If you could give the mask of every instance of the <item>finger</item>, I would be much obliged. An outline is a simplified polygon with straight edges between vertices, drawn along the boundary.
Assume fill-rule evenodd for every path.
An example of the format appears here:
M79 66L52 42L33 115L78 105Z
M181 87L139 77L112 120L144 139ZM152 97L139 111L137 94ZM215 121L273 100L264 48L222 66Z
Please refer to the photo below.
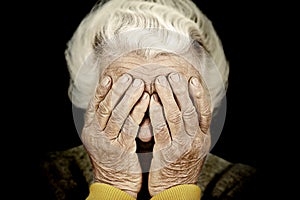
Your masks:
M113 139L117 137L125 121L133 107L137 102L141 96L144 90L144 84L142 80L140 79L135 79L131 85L125 93L122 99L121 100L113 110L111 114L111 116L107 123L107 125L105 129L105 131L107 135L110 139Z
M163 108L160 103L157 95L155 94L154 93L151 97L149 110L151 123L155 142L154 148L153 150L154 152L159 151L163 148L169 146L171 143L171 138L164 115Z
M139 125L137 124L136 123L130 115L129 115L124 123L124 124L120 133L115 142L118 142L121 147L129 152L135 152L136 150L136 144L135 139L137 135L139 129Z
M150 124L149 120L150 119L142 121L144 117L146 112L149 105L150 97L149 99L149 94L146 92L144 92L142 98L136 104L131 112L130 116L131 116L134 122L138 125L140 125L138 133L138 137L144 142L147 142L151 140L151 135ZM140 123L143 121L143 123L143 124Z
M105 76L100 82L100 83L96 90L95 97L95 103L96 109L99 105L99 104L105 97L109 91L111 87L111 77L107 76Z
M179 137L180 136L178 135L183 133L184 126L183 128L183 122L181 112L177 104L175 98L174 100L173 92L165 76L158 76L155 82L155 87L162 104L166 118L172 137L173 138Z
M94 118L92 117L86 117L89 115L94 115L95 111L97 111L99 106L99 104L105 97L109 91L111 87L111 79L109 76L105 76L100 82L97 87L95 93L94 97L92 99L89 103L87 110L85 114L85 124L87 125L91 123Z
M119 78L108 93L104 99L105 100L100 101L97 112L97 115L100 127L100 130L104 130L106 126L108 120L113 110L117 103L122 97L132 81L132 77L128 74L124 74Z
M111 78L109 76L105 76L100 82L97 87L95 93L95 94L91 102L92 105L87 108L91 109L94 110L94 111L98 109L99 104L105 97L109 91L111 87Z
M198 124L198 118L196 110L190 98L188 90L188 81L183 76L178 73L171 73L168 77L169 82L172 88L174 95L181 110L183 120L186 132L193 137L197 131L199 127Z
M134 107L130 115L135 122L135 123L139 125L142 121L149 105L150 98L148 93L144 92L142 97Z
M207 133L208 129L209 129L212 115L210 97L209 98L209 93L208 91L200 81L196 77L192 77L190 80L189 87L192 98L197 111L198 111L200 128L205 133Z

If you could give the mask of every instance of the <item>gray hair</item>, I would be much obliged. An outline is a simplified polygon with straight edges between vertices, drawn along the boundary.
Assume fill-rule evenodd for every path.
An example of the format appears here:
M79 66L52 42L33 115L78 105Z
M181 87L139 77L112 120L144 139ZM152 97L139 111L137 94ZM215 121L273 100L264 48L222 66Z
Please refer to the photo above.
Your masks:
M228 80L229 66L224 54L222 45L211 22L199 9L191 0L105 0L97 3L80 24L69 42L65 51L65 55L70 76L70 82L68 94L73 104L77 107L86 109L95 89L102 71L115 59L123 55L132 51L139 50L146 56L150 57L160 53L173 53L183 57L199 71L209 89L214 108L216 108L224 96L227 88Z

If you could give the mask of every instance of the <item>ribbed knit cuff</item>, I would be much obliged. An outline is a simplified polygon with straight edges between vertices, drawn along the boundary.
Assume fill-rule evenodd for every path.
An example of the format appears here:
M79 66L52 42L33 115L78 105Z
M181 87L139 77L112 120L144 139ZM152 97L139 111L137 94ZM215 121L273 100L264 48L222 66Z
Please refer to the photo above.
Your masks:
M168 199L173 200L200 200L200 196L201 192L200 188L196 185L192 184L187 184L183 185L175 186L164 191L158 194L151 198L151 200L164 200Z
M135 198L134 198L125 192L119 189L109 185L101 183L94 183L92 184L91 184L89 189L90 191L89 195L86 200L135 200Z

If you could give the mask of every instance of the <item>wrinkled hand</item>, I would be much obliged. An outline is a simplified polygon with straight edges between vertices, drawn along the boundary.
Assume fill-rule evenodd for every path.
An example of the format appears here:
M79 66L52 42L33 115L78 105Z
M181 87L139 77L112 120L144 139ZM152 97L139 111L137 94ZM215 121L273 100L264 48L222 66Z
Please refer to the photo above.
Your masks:
M127 74L123 74L112 86L112 81L110 77L105 77L98 86L94 97L90 103L85 116L85 122L81 137L83 144L87 151L91 160L94 172L94 181L111 185L122 190L135 197L141 188L142 180L142 176L141 169L136 151L136 147L135 138L137 134L139 126L149 105L149 94L143 93L144 89L144 84L142 80L138 79L132 80L132 77Z
M162 76L156 77L155 86L158 96L155 94L151 96L149 112L155 141L153 152L153 157L150 169L148 186L150 194L153 196L173 186L183 184L196 184L203 164L210 147L210 139L209 128L211 117L210 102L207 97L207 93L197 78L191 78L189 82L181 75L177 73L171 73L168 77Z

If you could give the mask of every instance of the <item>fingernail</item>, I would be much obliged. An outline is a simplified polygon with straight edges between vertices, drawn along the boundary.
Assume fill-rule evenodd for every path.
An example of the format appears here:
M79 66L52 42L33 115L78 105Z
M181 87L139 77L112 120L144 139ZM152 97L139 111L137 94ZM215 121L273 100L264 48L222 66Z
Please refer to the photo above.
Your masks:
M154 94L152 95L154 100L157 102L159 102L159 99L157 94Z
M148 93L144 93L142 98L143 100L147 100L149 96Z
M160 76L157 78L157 82L162 85L166 85L166 78L164 76Z
M171 80L175 82L179 82L179 80L180 78L178 73L173 73L169 76Z
M135 79L132 85L134 87L138 87L142 84L142 80L138 79Z
M110 78L108 77L104 77L102 81L101 80L101 85L106 87L107 86L108 86L110 82Z
M195 86L199 86L200 82L199 81L196 77L193 77L191 81L191 83Z
M123 74L120 78L120 82L122 83L126 83L129 79L129 75L127 74Z

